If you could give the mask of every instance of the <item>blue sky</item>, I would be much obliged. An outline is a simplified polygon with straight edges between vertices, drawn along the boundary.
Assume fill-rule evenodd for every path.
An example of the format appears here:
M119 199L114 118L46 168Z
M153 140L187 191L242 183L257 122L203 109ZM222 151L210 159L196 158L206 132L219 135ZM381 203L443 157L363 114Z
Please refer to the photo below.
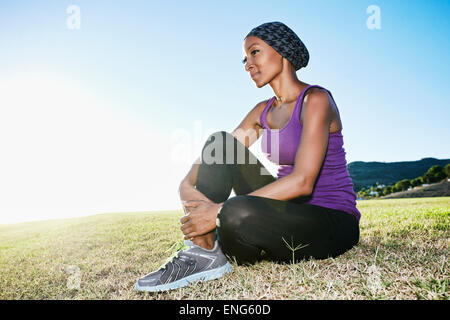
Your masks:
M242 39L254 27L267 21L281 21L296 32L308 48L310 55L309 66L296 72L300 80L325 87L333 93L341 116L347 161L413 161L426 157L449 158L448 99L446 95L450 86L449 1L190 1L73 1L1 1L0 6L0 143L4 155L0 161L0 190L7 199L0 202L0 223L116 211L140 211L164 209L180 209L176 188L197 156L203 139L216 130L233 130L256 103L274 96L269 85L258 90L242 66ZM380 7L381 29L368 29L366 22L370 15L365 11L371 4ZM66 23L72 14L66 11L71 4L80 8L80 29L70 29ZM259 140L251 148L274 174L276 169L262 158Z

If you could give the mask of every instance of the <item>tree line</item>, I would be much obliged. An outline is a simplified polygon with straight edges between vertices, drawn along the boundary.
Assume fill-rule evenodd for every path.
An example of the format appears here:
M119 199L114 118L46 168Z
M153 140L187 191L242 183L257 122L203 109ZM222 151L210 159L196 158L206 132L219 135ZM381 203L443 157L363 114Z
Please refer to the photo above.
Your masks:
M374 198L387 195L393 193L407 190L411 187L421 186L425 184L435 183L450 178L450 163L445 166L445 168L440 165L435 165L429 168L427 172L421 176L411 179L404 179L399 181L394 184L387 186L383 186L377 183L376 186L364 187L357 193L358 197L363 199Z

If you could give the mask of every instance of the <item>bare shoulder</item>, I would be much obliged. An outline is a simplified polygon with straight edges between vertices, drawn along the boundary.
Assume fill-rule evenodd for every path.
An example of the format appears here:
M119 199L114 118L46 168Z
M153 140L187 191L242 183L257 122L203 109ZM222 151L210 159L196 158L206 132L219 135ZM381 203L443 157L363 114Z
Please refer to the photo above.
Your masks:
M342 125L337 107L333 99L330 94L327 90L321 88L313 87L307 91L304 98L302 110L300 117L300 122L303 126L304 116L306 112L312 116L322 114L322 116L329 119L330 123L330 133L334 133L341 129L342 129Z
M267 99L259 102L253 107L252 112L259 112L261 113L264 109L265 105L266 106L270 99Z
M266 99L256 104L252 111L253 112L255 117L256 123L261 129L262 127L262 125L260 121L260 117L263 111L270 99Z
M335 108L333 101L329 94L327 90L321 88L313 87L306 92L303 101L303 105L302 112L310 108L307 106L311 106L316 111L322 110L323 112L332 113Z
M247 123L243 126L248 127L251 123L251 127L256 130L255 126L262 128L262 126L260 122L260 117L265 107L269 101L271 99L267 99L259 102L248 112L242 124Z
M260 121L260 116L265 106L269 100L265 100L258 103L249 111L245 117L237 127L233 130L232 135L235 137L243 144L247 147L249 147L259 138L260 134L260 128L262 128Z
M261 126L260 121L260 116L266 105L269 100L263 100L265 101L258 102L247 114L238 127L245 130L250 128L255 130L255 126Z
M306 93L304 99L304 104L308 104L307 103L312 101L316 103L330 102L330 99L328 91L324 89L315 87L309 88Z

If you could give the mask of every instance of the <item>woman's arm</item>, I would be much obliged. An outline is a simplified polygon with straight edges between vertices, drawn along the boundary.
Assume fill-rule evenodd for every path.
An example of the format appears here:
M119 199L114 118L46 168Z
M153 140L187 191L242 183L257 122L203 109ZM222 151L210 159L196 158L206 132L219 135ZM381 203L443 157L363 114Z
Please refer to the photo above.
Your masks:
M302 196L307 196L311 194L316 180L325 157L327 150L330 124L332 120L332 111L329 98L328 93L323 91L314 91L307 95L303 104L303 122L301 140L296 154L294 168L292 173L248 194L252 195L281 200L286 200Z
M178 190L181 201L196 200L201 200L210 201L210 199L206 197L203 193L196 189L195 186L198 174L198 171L200 163L200 157L194 163L185 178L181 182Z

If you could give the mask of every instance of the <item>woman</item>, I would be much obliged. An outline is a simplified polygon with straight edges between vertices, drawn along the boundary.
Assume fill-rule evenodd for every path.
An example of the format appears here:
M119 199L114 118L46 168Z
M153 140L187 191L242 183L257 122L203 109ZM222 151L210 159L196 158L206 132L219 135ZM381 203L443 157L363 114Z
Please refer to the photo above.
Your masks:
M275 96L256 105L231 134L222 131L212 134L205 143L200 156L180 185L179 191L186 215L181 218L181 229L185 237L187 250L180 251L160 269L139 279L135 286L138 291L160 291L183 287L191 282L215 279L232 270L227 258L240 263L252 263L265 259L278 262L294 262L302 259L335 257L345 252L358 243L360 213L356 207L356 197L346 165L341 122L338 110L331 93L322 87L309 85L297 79L296 71L308 64L309 58L308 51L300 39L289 27L279 22L269 22L254 28L244 39L243 47L245 68L258 88L269 84L273 89ZM248 149L262 135L262 150L270 160L280 165L275 179ZM232 188L237 196L228 199Z

